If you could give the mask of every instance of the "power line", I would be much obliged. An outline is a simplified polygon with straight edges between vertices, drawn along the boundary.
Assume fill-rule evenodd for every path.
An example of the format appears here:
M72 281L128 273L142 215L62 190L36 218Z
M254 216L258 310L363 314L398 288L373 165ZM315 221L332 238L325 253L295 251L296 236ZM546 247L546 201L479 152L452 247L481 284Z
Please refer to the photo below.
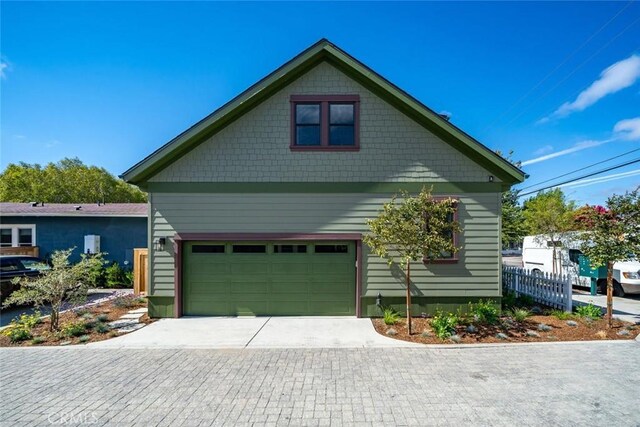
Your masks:
M559 183L528 192L519 195L518 197L521 197L540 192L548 189L553 188L576 181L593 176L598 175L602 173L617 169L636 163L640 162L640 158L636 158L636 159L617 165L594 172Z
M541 85L546 81L565 64L577 53L583 48L596 36L601 32L623 12L636 1L635 0L631 0L603 25L593 33L579 46L575 49L567 56L555 67L523 95L514 103L491 122L486 128L489 128L516 107Z
M564 174L555 177L524 187L518 190L523 190L543 184L572 174L578 172L585 170L590 168L624 156L630 154L634 152L640 151L640 148L638 148L607 159L602 161L600 161Z

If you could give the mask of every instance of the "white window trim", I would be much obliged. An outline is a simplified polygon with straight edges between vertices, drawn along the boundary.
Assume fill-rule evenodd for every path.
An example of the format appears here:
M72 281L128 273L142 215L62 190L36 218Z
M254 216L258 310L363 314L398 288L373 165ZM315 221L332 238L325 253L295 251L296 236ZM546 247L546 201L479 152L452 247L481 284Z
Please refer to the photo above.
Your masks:
M0 224L0 229L12 229L12 242L11 247L33 247L37 246L36 239L36 224ZM19 229L28 229L30 228L32 232L32 242L31 246L19 246ZM8 247L7 245L3 247Z

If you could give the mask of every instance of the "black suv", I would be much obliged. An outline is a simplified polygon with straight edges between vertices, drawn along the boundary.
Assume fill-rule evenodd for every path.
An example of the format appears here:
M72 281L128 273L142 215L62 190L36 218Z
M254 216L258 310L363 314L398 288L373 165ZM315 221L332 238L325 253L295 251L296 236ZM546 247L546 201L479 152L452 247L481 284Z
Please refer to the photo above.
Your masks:
M17 288L11 281L16 277L30 276L31 277L40 275L41 271L49 269L50 265L46 261L36 257L16 255L8 255L4 256L0 256L0 300L3 301Z

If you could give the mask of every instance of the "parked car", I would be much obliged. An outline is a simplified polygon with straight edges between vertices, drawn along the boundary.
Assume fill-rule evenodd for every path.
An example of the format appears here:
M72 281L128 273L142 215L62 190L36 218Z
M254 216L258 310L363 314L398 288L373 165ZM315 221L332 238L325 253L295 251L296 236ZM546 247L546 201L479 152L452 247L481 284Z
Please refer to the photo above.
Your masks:
M542 235L532 236L525 236L523 244L522 260L524 268L529 269L534 272L555 273L569 276L574 287L591 287L591 266L588 259L583 254L580 249L582 242L575 234L569 234L561 241L556 242L556 253L554 258L553 249L553 242L549 241ZM613 276L614 296L623 296L627 294L640 294L640 262L636 260L622 262L616 262L613 266ZM594 274L597 281L597 287L599 292L606 294L606 268L599 268Z
M12 282L15 277L34 277L40 275L42 271L48 270L51 266L44 260L36 257L17 255L0 256L0 301L4 301L9 295L17 289L17 285Z

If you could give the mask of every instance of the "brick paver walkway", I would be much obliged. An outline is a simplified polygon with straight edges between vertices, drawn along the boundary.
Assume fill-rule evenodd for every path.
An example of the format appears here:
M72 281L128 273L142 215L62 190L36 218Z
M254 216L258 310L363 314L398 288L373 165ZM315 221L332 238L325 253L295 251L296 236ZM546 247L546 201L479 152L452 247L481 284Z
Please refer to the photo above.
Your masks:
M0 392L2 397L0 425L163 425L167 426L230 425L401 425L608 426L640 426L640 342L613 343L598 342L568 345L562 344L474 348L435 348L270 350L127 350L76 348L0 349Z

